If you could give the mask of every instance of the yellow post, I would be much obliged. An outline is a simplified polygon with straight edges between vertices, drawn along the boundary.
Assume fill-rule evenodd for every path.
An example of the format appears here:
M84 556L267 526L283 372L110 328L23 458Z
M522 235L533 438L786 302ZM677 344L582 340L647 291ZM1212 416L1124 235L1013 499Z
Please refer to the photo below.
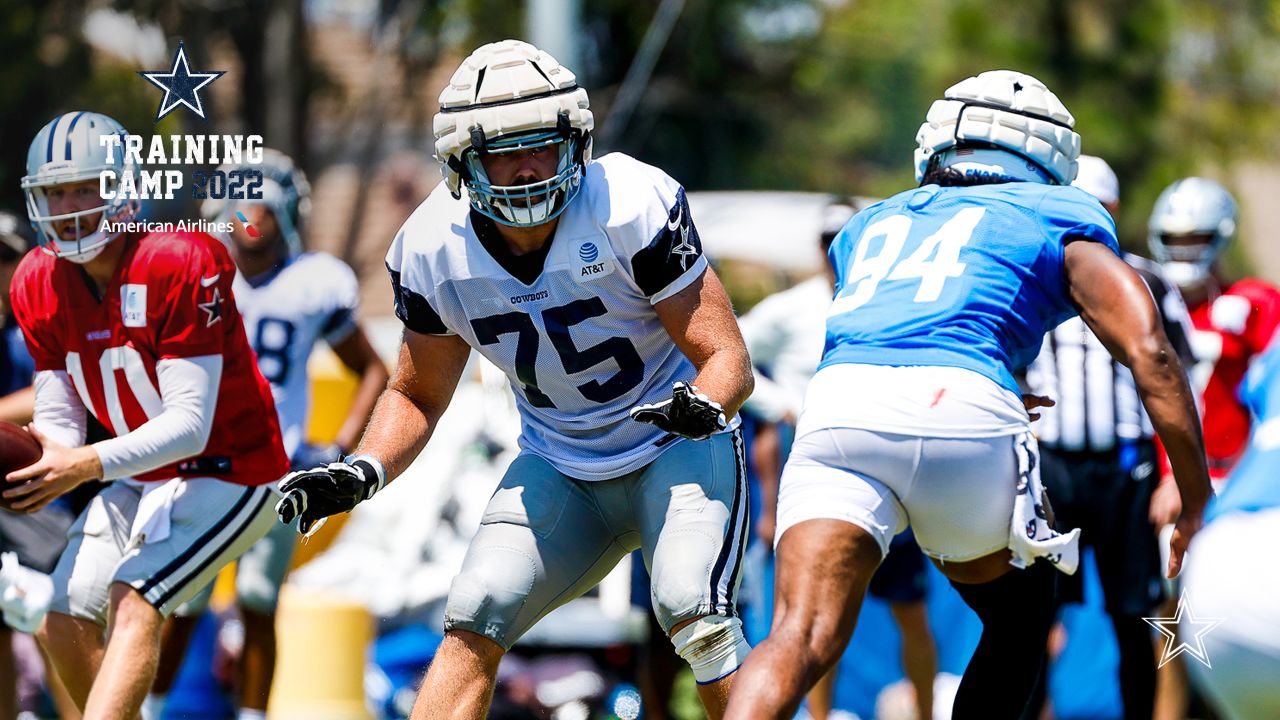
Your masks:
M374 636L374 621L364 606L342 598L285 585L282 592L277 617L278 659L268 710L269 720L370 720L371 716L366 708L363 682L367 653Z

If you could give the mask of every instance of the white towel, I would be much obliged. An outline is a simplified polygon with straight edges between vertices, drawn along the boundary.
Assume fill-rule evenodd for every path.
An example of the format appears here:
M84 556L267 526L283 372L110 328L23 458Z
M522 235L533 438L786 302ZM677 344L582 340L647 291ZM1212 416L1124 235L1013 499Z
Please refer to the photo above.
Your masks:
M21 565L15 552L5 552L0 557L0 608L3 612L4 622L14 629L27 634L34 633L47 612L53 596L53 582L48 575Z
M162 483L156 482L143 483L141 495L131 530L131 536L136 542L149 543L159 542L167 539L170 533L172 505L185 479L179 477Z
M1047 501L1040 478L1038 447L1034 436L1028 431L1015 438L1015 445L1019 466L1019 478L1010 529L1009 547L1013 554L1010 563L1019 568L1026 568L1038 558L1043 558L1068 575L1074 574L1079 566L1079 529L1074 529L1064 535L1053 530L1048 521L1045 505Z

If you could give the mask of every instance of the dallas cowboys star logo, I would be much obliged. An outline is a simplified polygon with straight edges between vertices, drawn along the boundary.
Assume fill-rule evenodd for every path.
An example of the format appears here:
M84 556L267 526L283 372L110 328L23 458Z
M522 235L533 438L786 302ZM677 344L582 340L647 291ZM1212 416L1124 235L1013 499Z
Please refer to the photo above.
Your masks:
M208 314L207 315L206 327L210 327L222 319L222 315L220 289L215 286L210 301L203 303L198 303L198 308Z
M667 225L668 231L675 233L679 243L671 247L668 253L672 256L679 256L677 261L681 265L682 271L687 270L690 257L696 257L699 253L698 248L689 242L687 225L682 221L683 215L683 206L678 206L674 220L668 220Z
M1185 589L1179 600L1174 618L1142 618L1165 637L1165 645L1159 665L1161 668L1170 661L1184 652L1190 655L1210 669L1212 667L1203 644L1203 637L1224 620L1216 618L1197 618L1192 608ZM1193 638L1190 642L1177 640L1177 632L1181 623L1184 631L1189 631Z
M203 120L207 120L199 94L200 90L224 74L226 71L192 72L189 67L184 45L180 42L174 58L172 69L168 72L156 71L143 71L138 74L166 92L158 108L155 123L159 121L180 106L185 106Z

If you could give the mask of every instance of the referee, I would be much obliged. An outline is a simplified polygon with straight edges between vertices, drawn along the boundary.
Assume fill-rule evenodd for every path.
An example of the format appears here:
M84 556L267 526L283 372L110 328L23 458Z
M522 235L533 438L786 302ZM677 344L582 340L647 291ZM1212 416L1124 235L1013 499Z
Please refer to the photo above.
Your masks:
M1055 399L1056 407L1040 409L1041 419L1035 426L1040 442L1042 480L1056 512L1058 531L1080 527L1082 542L1093 547L1105 600L1119 646L1121 692L1126 720L1152 718L1157 665L1149 628L1142 619L1164 600L1156 529L1149 520L1149 503L1159 475L1153 427L1143 408L1130 371L1116 362L1079 317L1068 320L1046 336L1041 352L1026 373L1030 392ZM1165 332L1186 367L1192 366L1189 317L1178 290L1164 279L1157 264L1127 253L1124 258L1144 279L1163 314ZM1098 198L1114 216L1119 203L1117 177L1102 159L1081 155L1076 185ZM1060 577L1060 602L1083 602L1082 573Z

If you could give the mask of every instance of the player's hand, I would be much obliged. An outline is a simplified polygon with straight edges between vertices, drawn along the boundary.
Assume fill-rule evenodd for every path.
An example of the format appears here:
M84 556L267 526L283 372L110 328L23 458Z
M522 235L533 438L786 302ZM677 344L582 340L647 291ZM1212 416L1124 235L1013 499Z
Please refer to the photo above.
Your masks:
M1193 536L1201 529L1203 522L1203 515L1199 513L1180 513L1177 518L1170 541L1169 565L1167 571L1167 577L1171 579L1176 578L1181 571L1185 554Z
M102 476L101 462L96 450L89 446L70 448L62 445L44 435L31 424L26 429L42 446L43 454L36 463L8 474L5 479L10 484L16 486L6 489L2 494L4 506L19 512L36 512L60 496L86 482Z
M367 455L358 455L308 470L292 472L282 480L279 488L283 496L276 506L277 517L283 524L289 524L298 519L298 532L307 537L318 528L328 516L350 511L360 502L370 498L385 485L385 474L377 460Z
M1054 407L1057 403L1050 397L1024 393L1021 397L1028 414L1030 421L1034 422L1040 419L1041 415L1032 410L1044 407Z
M1154 489L1149 506L1149 519L1152 525L1158 529L1175 522L1183 511L1181 496L1176 483L1171 477L1165 477Z
M651 424L667 432L696 440L702 440L727 427L726 417L720 404L699 393L696 387L682 381L674 383L672 398L661 402L641 405L631 409L630 416L635 421Z

